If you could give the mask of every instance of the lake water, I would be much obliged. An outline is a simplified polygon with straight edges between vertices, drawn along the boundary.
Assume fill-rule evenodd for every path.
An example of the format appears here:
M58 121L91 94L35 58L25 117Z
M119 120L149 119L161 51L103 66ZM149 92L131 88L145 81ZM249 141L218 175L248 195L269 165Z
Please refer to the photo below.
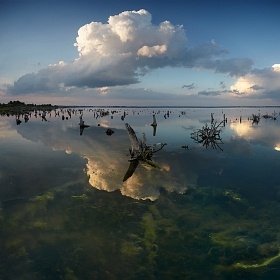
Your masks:
M48 112L44 120L41 112L31 113L25 121L23 116L19 116L20 125L15 116L0 116L0 250L1 279L203 279L279 279L280 273L280 107L263 107L259 108L69 108ZM145 132L147 147L153 152L148 160L131 160L130 152L131 144L125 123L134 130L139 142ZM198 137L208 128L212 137ZM81 116L87 127L80 129ZM155 114L157 127L151 126ZM106 135L108 127L115 133ZM260 117L253 120L253 114ZM216 137L212 136L215 127Z

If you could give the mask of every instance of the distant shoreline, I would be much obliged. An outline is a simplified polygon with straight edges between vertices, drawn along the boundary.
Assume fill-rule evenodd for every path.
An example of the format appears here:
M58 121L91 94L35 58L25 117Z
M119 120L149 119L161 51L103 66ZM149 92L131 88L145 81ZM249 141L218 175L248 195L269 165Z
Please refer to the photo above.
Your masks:
M180 109L196 109L200 108L205 109L224 109L245 108L280 108L280 105L250 105L244 106L246 105L234 106L229 105L223 106L191 106L193 105L187 106L169 106L165 105L159 106L154 106L124 105L99 105L101 106L93 105L63 105L41 104L25 104L24 102L16 101L11 101L8 103L0 103L0 114L4 114L8 113L15 114L19 114L36 110L44 110L46 111L61 108L125 108L131 108L135 109L140 108L146 108L150 109L152 108L157 109L161 108Z
M129 106L125 105L99 105L101 106L93 105L78 105L80 106L74 105L56 105L58 109L59 108L136 108L134 109L141 108L211 108L218 108L216 109L223 108L249 108L280 108L280 105L256 105L244 106L246 105L238 106L228 106L230 105L224 106L176 106L169 106L165 105L159 106L139 106L133 105Z

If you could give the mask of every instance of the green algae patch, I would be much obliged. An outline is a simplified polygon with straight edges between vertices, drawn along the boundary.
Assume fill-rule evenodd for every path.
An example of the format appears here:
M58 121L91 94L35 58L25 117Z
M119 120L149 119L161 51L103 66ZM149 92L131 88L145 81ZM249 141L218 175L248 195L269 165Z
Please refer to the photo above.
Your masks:
M73 195L72 198L76 199L87 200L88 198L89 197L85 194L81 195Z
M268 266L269 265L279 259L280 259L280 251L277 255L264 260L264 261L259 263L253 264L247 264L239 262L235 263L232 267L234 268L251 269L256 269Z
M143 216L142 220L142 224L144 229L144 239L146 244L148 244L154 242L156 238L156 224L151 213L145 213Z
M143 248L142 248L139 246L134 242L124 241L121 246L121 254L125 257L126 257L130 258L138 255L143 252Z
M223 193L223 195L229 198L234 201L238 202L242 202L242 198L238 193L234 192L231 190L225 190Z
M54 197L53 193L49 192L48 192L42 195L38 196L37 196L31 199L31 201L35 202L38 201L44 201L53 200L54 198Z
M146 253L145 262L145 270L148 269L149 271L148 275L149 273L150 277L152 275L156 265L156 260L158 248L158 246L155 242L157 237L156 228L157 230L157 223L154 219L152 213L148 212L144 214L142 218L142 226L144 230L144 234L143 241L145 248Z
M222 231L220 232L211 234L211 240L214 245L222 246L223 248L228 249L244 249L250 246L251 243L253 243L253 240L247 236L239 235L238 236L238 232L230 231Z
M234 240L231 235L230 235L226 232L221 232L217 233L211 234L211 241L216 245L218 245L227 248L233 248L237 245L236 244Z
M79 280L78 276L77 278L73 270L67 267L65 270L65 280Z
M43 229L47 228L47 223L41 220L36 220L35 222L34 220L33 227L33 228L38 229Z
M7 249L7 256L10 258L17 259L22 258L26 258L28 254L27 253L27 249L24 243L24 241L16 237L12 237L12 238L7 239L5 243L5 249Z

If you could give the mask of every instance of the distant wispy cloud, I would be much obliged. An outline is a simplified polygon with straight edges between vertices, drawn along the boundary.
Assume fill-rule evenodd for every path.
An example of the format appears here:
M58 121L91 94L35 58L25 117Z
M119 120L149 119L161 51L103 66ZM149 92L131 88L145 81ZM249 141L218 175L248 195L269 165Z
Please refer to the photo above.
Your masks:
M183 26L174 25L168 21L164 21L157 25L151 24L152 15L147 11L142 9L138 11L126 11L114 16L110 16L107 23L95 22L88 23L80 28L74 45L78 52L78 58L68 63L63 61L50 65L36 73L29 73L21 77L11 85L7 86L7 93L13 94L62 92L66 92L74 88L101 88L134 84L140 82L140 77L155 69L166 67L177 67L211 69L216 72L228 74L232 76L244 75L249 72L253 64L253 60L246 58L224 58L229 52L217 44L213 40L192 48L187 48L187 37ZM192 89L192 85L186 85L187 89Z
M193 83L191 84L184 85L180 88L184 89L182 88L187 88L189 90L194 88L195 86L195 84Z
M234 96L232 95L241 96L243 95L243 93L238 91L239 90L220 90L222 91L216 90L217 91L213 90L206 90L198 92L198 95L211 96L229 95Z
M263 87L258 85L254 85L249 88L251 89L256 90L260 90L265 88Z
M221 91L207 91L206 90L198 92L198 95L211 96L216 96L221 95Z

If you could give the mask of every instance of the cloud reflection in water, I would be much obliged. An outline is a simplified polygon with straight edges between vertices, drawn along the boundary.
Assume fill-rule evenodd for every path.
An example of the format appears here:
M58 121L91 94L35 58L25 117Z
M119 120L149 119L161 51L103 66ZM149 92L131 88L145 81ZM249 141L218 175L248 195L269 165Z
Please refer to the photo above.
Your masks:
M134 116L130 110L125 118L134 128L137 135L145 132L148 140L153 143L162 142L168 146L152 157L159 168L150 168L140 163L133 175L123 182L124 175L128 169L130 156L128 149L130 142L126 132L124 123L120 118L121 114L115 114L113 120L109 116L97 119L93 118L92 113L85 111L83 117L90 126L82 136L79 135L79 116L74 116L70 119L62 121L61 118L49 117L49 122L42 122L31 117L28 122L17 126L14 119L10 119L10 126L4 131L16 131L23 137L33 142L42 143L53 150L62 150L69 155L69 161L78 155L87 161L85 167L88 178L89 184L98 189L111 192L118 189L124 195L137 199L148 199L153 200L158 199L161 187L169 192L184 193L191 186L196 185L198 178L207 174L216 181L212 174L216 174L221 177L233 172L230 168L240 155L253 155L252 148L254 144L272 148L279 147L280 140L279 138L280 132L278 121L273 121L261 119L258 125L254 125L246 118L252 116L251 111L231 111L232 114L239 114L230 116L228 112L224 111L229 119L238 121L230 121L223 129L224 151L213 151L204 149L191 140L190 135L194 128L201 128L202 124L210 121L210 110L196 110L190 111L178 118L176 114L172 113L170 118L164 119L162 113L157 115L157 133L154 137L150 126L152 115L149 111L141 112L139 116L136 111ZM109 138L106 134L106 127L112 127L115 133ZM219 121L222 117L221 109L216 109L214 117ZM236 174L240 174L241 171L236 164L234 168ZM188 145L189 150L183 150L181 145ZM239 122L239 115L243 114L242 123ZM222 174L219 170L224 170ZM254 160L249 158L245 160Z
M87 160L85 169L88 176L89 184L100 190L105 190L111 192L119 189L122 194L137 199L148 199L153 200L157 199L160 193L160 188L181 193L185 192L189 186L195 184L197 176L193 170L185 171L188 166L180 163L175 157L170 161L170 155L167 151L157 155L156 162L160 169L150 168L144 165L139 165L133 176L129 178L126 182L122 182L124 174L125 174L129 165L129 156L128 148L130 144L124 124L125 123L121 123L118 129L114 128L115 134L109 137L106 135L104 127L109 126L108 120L98 120L98 124L92 125L88 118L87 121L90 125L87 129L86 133L81 136L79 134L79 121L78 117L63 121L59 118L51 118L49 123L30 120L25 126L14 126L20 135L33 142L40 142L54 150L62 150L70 156L75 155L79 155ZM85 112L84 117L87 117Z

